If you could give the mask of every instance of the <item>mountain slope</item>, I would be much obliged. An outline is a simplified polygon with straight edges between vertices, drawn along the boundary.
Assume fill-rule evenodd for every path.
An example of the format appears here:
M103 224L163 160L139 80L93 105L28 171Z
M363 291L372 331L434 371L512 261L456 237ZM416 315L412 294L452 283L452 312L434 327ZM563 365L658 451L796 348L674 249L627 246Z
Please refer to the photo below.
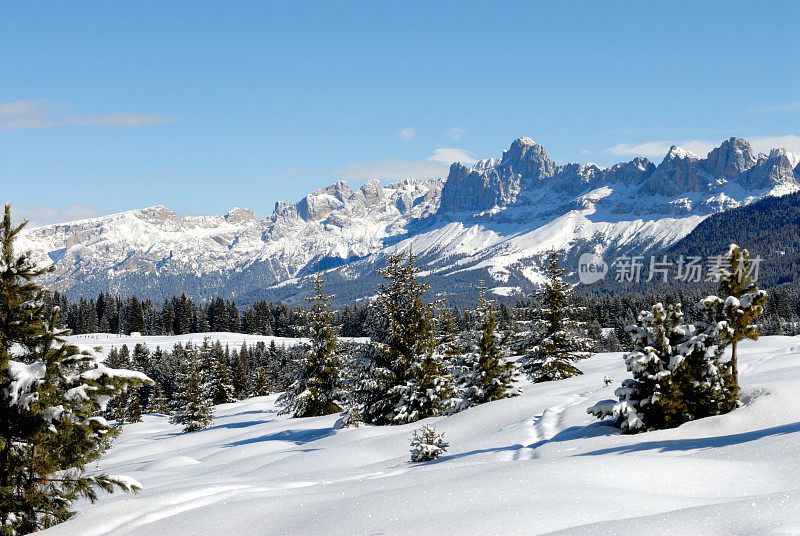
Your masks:
M718 255L725 253L732 242L747 248L753 257L757 255L763 259L759 271L759 281L766 286L773 286L797 280L800 275L800 192L780 197L771 197L757 201L749 205L713 215L702 222L690 233L671 247L667 252L671 255L698 256Z
M316 191L294 204L278 202L271 216L261 221L250 210L236 209L224 216L179 218L163 206L26 231L20 245L33 250L39 262L56 265L48 285L73 295L109 291L157 298L183 292L198 298L221 294L246 302L256 298L296 301L307 291L306 275L318 269L326 270L340 302L367 298L379 282L373 272L386 253L410 248L418 254L434 293L454 297L471 295L477 279L484 279L497 294L506 295L528 291L539 281L538 262L550 248L567 251L569 263L587 249L611 255L663 250L685 236L708 216L768 196L789 193L799 189L800 167L794 155L778 149L756 156L745 139L730 138L703 159L674 146L658 166L641 157L603 169L593 164L555 164L539 144L521 137L498 159L483 160L470 167L455 162L446 179L407 180L384 186L373 179L354 192L344 181Z
M522 385L522 396L489 403L452 416L428 419L452 446L436 463L409 464L409 437L422 423L401 426L336 429L337 416L296 419L276 415L275 395L219 406L212 428L183 435L162 416L147 415L143 423L128 425L98 466L102 471L133 476L145 486L141 495L103 495L95 505L84 504L74 519L43 532L47 535L122 536L190 535L411 534L563 534L632 536L644 534L709 535L795 533L800 520L800 458L796 447L800 434L799 338L765 336L756 343L745 342L739 347L744 406L729 414L695 421L674 429L627 436L586 414L587 407L609 396L626 375L621 354L599 354L581 363L586 375L555 382ZM606 387L603 376L612 377L616 383Z

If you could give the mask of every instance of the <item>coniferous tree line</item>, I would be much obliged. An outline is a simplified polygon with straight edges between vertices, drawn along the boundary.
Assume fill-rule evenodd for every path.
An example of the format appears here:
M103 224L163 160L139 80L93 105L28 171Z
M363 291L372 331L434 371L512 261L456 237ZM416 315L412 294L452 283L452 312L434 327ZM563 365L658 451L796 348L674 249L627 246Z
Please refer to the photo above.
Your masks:
M171 414L174 423L183 425L187 432L205 428L213 418L213 406L255 396L262 396L287 389L291 384L287 374L294 368L295 350L272 342L268 344L261 342L232 348L207 339L200 345L176 343L172 349L165 350L159 347L152 350L140 342L131 349L127 344L110 350L107 360L110 366L142 372L152 379L153 384L126 391L115 397L109 404L106 417L121 423L139 422L143 413Z
M144 335L173 335L225 331L250 334L292 337L304 329L307 319L302 308L262 301L243 308L238 307L234 301L217 298L206 303L196 303L186 296L174 297L158 305L149 300L140 300L134 296L125 298L104 293L94 298L82 298L75 302L56 292L44 300L49 311L55 304L60 307L62 323L75 334L94 333L98 332L124 334L138 332ZM637 320L639 312L658 302L668 305L695 303L714 290L707 284L696 288L663 286L624 288L615 293L597 292L591 287L575 287L571 302L580 312L578 319L586 324L592 339L599 342L598 351L630 350L630 340L624 328ZM800 335L800 291L789 284L769 289L770 298L759 320L759 328L764 335ZM338 326L342 337L367 337L373 308L368 305L347 305L333 312L333 323ZM511 330L523 310L537 307L533 297L507 303L496 297L493 307L498 329L505 332ZM448 310L457 329L463 331L471 328L470 308L451 306ZM692 320L695 312L690 309L683 312Z

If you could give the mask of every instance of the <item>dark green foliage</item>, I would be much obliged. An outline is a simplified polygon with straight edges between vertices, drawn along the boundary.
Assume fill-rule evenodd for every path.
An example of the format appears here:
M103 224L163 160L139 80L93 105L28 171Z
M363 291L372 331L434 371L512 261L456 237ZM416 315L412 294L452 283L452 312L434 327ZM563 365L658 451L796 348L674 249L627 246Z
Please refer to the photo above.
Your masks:
M213 422L214 412L213 401L211 397L209 387L202 374L202 363L195 348L190 346L183 350L181 359L175 395L170 405L172 412L171 423L183 426L183 431L187 433L201 430L206 428Z
M423 301L428 286L419 282L413 255L409 254L396 254L388 256L386 268L379 271L386 281L379 289L377 298L373 304L370 319L371 340L356 366L356 376L353 381L349 414L357 415L369 424L401 424L439 414L448 408L453 394L451 377L442 356L436 352L437 343L434 306Z
M458 409L518 395L518 391L512 386L516 375L516 366L506 359L505 337L499 333L494 307L486 298L487 289L482 283L479 287L479 296L476 309L468 315L473 326L466 334L468 349L467 353L457 360L456 368L458 381L457 385L462 394L462 399Z
M69 333L59 329L59 309L47 307L48 295L34 281L47 271L36 267L27 254L18 255L14 250L14 241L24 225L11 227L10 206L6 205L0 236L2 251L0 255L0 534L10 535L31 533L68 519L72 515L71 504L80 497L96 500L98 489L135 491L138 487L131 480L101 474L87 474L84 469L106 450L116 432L99 414L108 398L117 395L127 387L137 387L149 381L145 376L124 370L115 370L96 363L93 356L65 343L63 337Z
M204 385L205 395L213 405L225 404L235 401L235 388L232 382L229 357L219 341L212 344L206 338L199 350L200 356L202 380Z
M303 352L296 360L292 374L293 382L290 388L279 398L278 403L284 406L282 413L288 413L295 417L307 417L327 415L341 411L341 405L344 397L341 359L342 347L338 336L339 328L332 323L334 315L329 306L331 297L324 294L324 281L319 273L315 278L314 295L307 298L310 307L306 314L304 335L308 336L309 342L303 344Z
M572 299L572 291L570 285L564 281L565 269L561 267L558 254L552 250L544 271L546 280L538 296L538 307L528 311L527 317L523 322L523 334L520 346L525 353L522 359L522 366L524 371L533 382L558 380L582 374L574 363L591 355L595 345L588 337L586 331L586 322L579 320L576 314L579 310Z

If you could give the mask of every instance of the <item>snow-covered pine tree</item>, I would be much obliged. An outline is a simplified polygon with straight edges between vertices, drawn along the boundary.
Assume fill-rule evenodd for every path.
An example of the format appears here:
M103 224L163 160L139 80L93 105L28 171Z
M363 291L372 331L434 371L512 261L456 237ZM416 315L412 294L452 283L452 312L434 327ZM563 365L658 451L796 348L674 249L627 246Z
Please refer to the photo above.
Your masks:
M118 431L99 415L108 401L127 387L134 388L150 381L145 375L127 370L113 369L100 363L96 357L65 343L66 330L60 329L59 308L48 311L46 304L47 293L34 281L49 270L36 267L28 252L17 256L14 250L14 241L25 224L15 227L11 225L10 207L7 203L0 233L0 408L0 534L9 535L33 533L67 519L72 516L71 504L80 497L96 500L98 489L136 491L140 486L131 479L103 474L87 474L85 467L100 458Z
M378 271L387 281L379 287L377 299L371 304L370 325L370 342L353 365L351 395L345 421L350 422L350 415L356 415L365 422L371 424L401 424L439 414L450 406L453 394L452 378L445 364L443 356L437 353L434 321L435 307L423 301L428 286L418 281L416 275L419 270L415 265L413 253L388 255L386 268Z
M231 360L232 376L232 383L234 387L235 395L236 399L245 399L248 393L249 381L249 377L247 352L247 348L244 342L239 353L234 349Z
M549 255L544 273L546 280L538 295L538 307L534 309L521 345L526 350L521 360L523 370L533 382L558 380L582 374L575 364L579 360L589 357L594 349L594 343L586 334L586 323L578 319L579 308L574 305L571 286L563 280L565 269L561 267L558 254L554 249Z
M619 401L604 401L589 408L588 412L600 417L614 416L625 433L674 427L691 420L727 412L735 408L735 401L729 397L727 368L722 361L723 344L720 329L725 329L725 323L713 323L685 324L680 304L666 308L659 302L649 311L641 311L637 324L627 328L633 340L634 350L624 356L628 370L633 374L633 378L624 380L615 393Z
M436 314L434 318L436 338L436 352L441 355L449 367L453 368L464 351L464 344L460 335L455 312L442 301L437 304Z
M748 250L742 248L732 243L725 258L726 264L720 268L719 281L719 292L721 296L711 295L702 300L698 305L703 317L701 327L714 331L721 338L723 347L731 345L731 358L725 365L729 377L726 387L726 397L735 403L738 399L739 384L738 379L738 358L737 347L739 342L746 338L757 340L758 332L756 321L767 303L767 292L759 289L751 274L753 266Z
M202 376L202 366L195 346L187 345L183 352L179 368L177 389L170 405L172 412L170 423L183 426L183 431L189 433L207 428L213 422L214 412L213 400L210 395L210 391Z
M679 304L665 308L660 302L649 311L643 311L639 314L637 324L626 327L634 343L634 350L624 356L626 366L633 378L625 379L615 391L618 401L604 401L586 410L599 418L613 415L624 432L633 433L648 430L674 427L686 421L689 410L681 387L686 384L674 375L685 358L685 349L692 336L691 327L683 323L683 313Z
M250 392L252 396L265 396L269 395L271 391L270 386L269 375L265 367L261 366L256 368L252 375Z
M118 424L132 423L141 422L142 408L139 398L138 388L130 387L126 387L119 392L109 403L107 407L106 416L116 420ZM135 369L132 363L129 349L127 345L122 345L121 349L112 348L107 359L108 366L117 369Z
M416 463L430 461L437 459L441 454L445 453L449 445L444 439L444 433L439 434L432 426L425 424L419 430L414 430L411 440L411 461Z
M233 384L228 359L220 342L216 341L213 345L206 339L200 349L201 368L204 387L206 391L205 395L211 400L214 405L229 403L235 401L235 388Z
M479 292L477 306L468 316L471 327L466 336L469 347L465 355L457 361L457 385L462 397L458 406L459 410L476 405L517 395L520 393L514 388L513 383L516 376L516 366L506 359L505 337L499 333L493 305L486 298L487 289L482 280L478 288Z
M170 412L168 400L160 385L156 384L153 390L152 395L151 403L148 409L149 412L164 415L168 415Z
M292 372L293 385L278 398L278 404L283 406L282 414L290 414L294 417L306 417L327 415L340 412L344 395L341 372L342 366L341 354L343 349L338 337L339 327L333 324L334 313L330 308L329 303L332 297L324 294L324 280L318 271L314 279L314 295L306 298L310 305L304 315L304 334L309 338L309 342L303 344L303 352L299 355Z

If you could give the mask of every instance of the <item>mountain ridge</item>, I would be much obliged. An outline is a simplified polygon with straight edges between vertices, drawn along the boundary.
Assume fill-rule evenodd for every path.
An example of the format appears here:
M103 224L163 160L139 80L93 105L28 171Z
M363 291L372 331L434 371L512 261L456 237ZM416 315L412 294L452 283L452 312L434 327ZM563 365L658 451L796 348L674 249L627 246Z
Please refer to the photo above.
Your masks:
M453 163L446 179L407 179L384 185L372 179L354 191L345 180L315 190L294 203L277 202L271 215L261 219L250 209L235 208L224 215L179 217L163 205L26 230L21 238L21 247L32 250L38 262L56 266L46 283L53 288L76 296L106 290L158 298L182 292L199 299L217 294L247 301L260 297L299 301L306 285L303 278L319 267L344 295L341 300L368 299L378 282L373 273L387 253L411 247L417 254L435 294L466 294L480 277L500 296L527 291L539 281L538 260L550 247L567 252L568 262L587 249L606 254L663 250L685 236L708 215L800 189L800 158L780 148L765 154L755 154L746 139L730 138L703 158L673 146L658 166L642 156L604 168L593 164L555 164L542 146L527 138L519 138L498 158L481 160L471 166Z

